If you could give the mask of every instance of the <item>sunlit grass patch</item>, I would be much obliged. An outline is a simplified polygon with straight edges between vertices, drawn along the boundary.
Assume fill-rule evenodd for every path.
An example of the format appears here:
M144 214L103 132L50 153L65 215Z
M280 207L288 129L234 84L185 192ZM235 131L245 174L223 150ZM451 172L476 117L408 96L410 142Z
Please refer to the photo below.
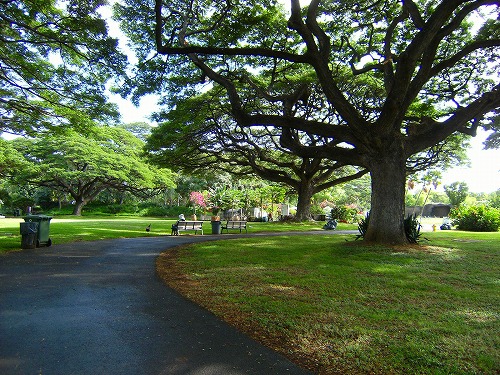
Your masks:
M495 373L500 369L500 335L498 309L500 305L499 266L500 235L496 233L479 235L452 231L445 233L429 233L427 245L400 248L372 247L351 241L349 236L286 236L235 240L196 245L183 250L179 257L184 275L203 273L203 282L192 286L197 288L192 298L260 340L319 373L396 373L446 374Z
M170 228L174 220L167 220L150 218L124 217L117 218L87 217L76 218L70 217L53 218L50 223L50 237L53 244L59 244L71 242L99 240L117 238L126 238L146 236L154 236L170 234ZM21 246L20 223L25 221L21 218L9 218L0 220L0 253L5 251L20 250ZM146 233L145 229L148 224L152 224L150 233Z
M148 236L171 235L171 225L177 220L145 217L121 217L85 216L80 217L68 216L58 216L51 219L50 226L50 234L53 244L58 244L77 241L87 241L117 238L128 238ZM247 233L283 232L290 231L322 231L323 222L290 223L272 222L250 222ZM8 218L0 220L0 253L5 251L20 250L21 244L21 237L18 223L24 222L24 218ZM209 235L211 231L210 221L205 221L204 226L205 235ZM349 229L355 229L356 225L343 224L338 228ZM151 223L151 231L146 233L145 228Z

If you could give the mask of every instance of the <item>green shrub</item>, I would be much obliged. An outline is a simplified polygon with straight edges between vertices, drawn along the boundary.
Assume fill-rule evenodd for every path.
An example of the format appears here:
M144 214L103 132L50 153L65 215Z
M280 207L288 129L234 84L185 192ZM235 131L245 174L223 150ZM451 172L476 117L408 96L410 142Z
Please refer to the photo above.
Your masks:
M68 206L70 205L61 207L61 209L57 208L53 208L45 212L49 215L55 216L70 215L71 215L73 211L73 206Z
M165 206L147 202L135 204L136 203L118 204L103 204L99 202L92 202L83 207L83 215L101 216L113 215L118 216L130 216L153 217L169 217L176 218L182 213L186 215L186 217L192 213L192 207L180 206ZM50 215L69 215L73 212L74 205L66 205L60 209L58 208L53 208L44 212Z
M455 208L450 212L450 216L453 220L453 224L460 230L483 232L494 232L499 230L500 226L500 209L495 208L483 205L479 205L477 206L467 206Z
M370 215L369 212L366 215L366 217L361 219L358 224L358 230L360 233L357 237L356 239L363 238L364 238L368 228Z
M417 244L420 238L421 234L420 232L421 226L420 222L417 219L417 215L409 215L404 221L404 227L406 236L409 242L413 244Z
M310 208L310 213L314 215L317 214L324 214L325 212L321 206L316 204L312 204Z
M349 223L354 223L356 222L358 217L358 213L356 209L354 208L349 207L345 206L335 206L331 208L330 218L333 219Z
M114 214L128 214L132 215L137 213L139 207L135 204L110 204L102 207L102 211L103 213Z
M188 208L184 206L161 206L153 205L143 209L141 212L141 216L162 217L178 217L181 213L188 217L192 212L192 208Z
M153 206L145 209L142 215L148 217L148 216L153 217L160 217L173 216L168 214L172 213L169 207L161 206Z

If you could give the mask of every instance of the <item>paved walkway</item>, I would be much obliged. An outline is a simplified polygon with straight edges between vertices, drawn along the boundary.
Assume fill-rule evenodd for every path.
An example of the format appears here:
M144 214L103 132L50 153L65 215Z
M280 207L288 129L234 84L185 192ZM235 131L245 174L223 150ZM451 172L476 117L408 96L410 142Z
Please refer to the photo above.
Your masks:
M182 244L212 239L216 236L196 236L184 235L177 237L157 237L74 243L12 253L0 257L0 374L55 375L81 374L90 375L190 374L197 375L244 374L309 374L280 355L254 341L166 286L155 274L155 258L164 250Z

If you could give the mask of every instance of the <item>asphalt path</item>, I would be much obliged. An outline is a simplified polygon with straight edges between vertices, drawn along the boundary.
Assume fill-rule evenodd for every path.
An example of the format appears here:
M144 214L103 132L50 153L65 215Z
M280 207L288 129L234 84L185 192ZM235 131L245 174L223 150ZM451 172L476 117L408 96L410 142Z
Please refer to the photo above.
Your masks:
M0 257L0 374L53 375L84 374L128 375L179 374L207 375L234 374L310 374L279 354L251 339L165 285L155 273L155 260L160 253L175 246L218 238L218 236L183 235L73 243L11 253Z

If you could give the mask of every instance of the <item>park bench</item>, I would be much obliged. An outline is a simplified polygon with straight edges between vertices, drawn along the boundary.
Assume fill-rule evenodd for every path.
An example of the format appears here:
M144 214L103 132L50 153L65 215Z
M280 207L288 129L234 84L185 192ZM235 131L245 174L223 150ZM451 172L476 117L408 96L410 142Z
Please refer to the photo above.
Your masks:
M195 235L199 231L201 231L202 236L203 234L203 221L178 221L175 225L177 226L176 231L173 225L172 228L172 235L179 235L180 230L181 231L195 231Z
M241 234L243 228L247 234L247 222L245 221L234 221L228 220L226 223L221 226L221 234L224 229L229 233L230 228L231 229L235 229L240 231Z

